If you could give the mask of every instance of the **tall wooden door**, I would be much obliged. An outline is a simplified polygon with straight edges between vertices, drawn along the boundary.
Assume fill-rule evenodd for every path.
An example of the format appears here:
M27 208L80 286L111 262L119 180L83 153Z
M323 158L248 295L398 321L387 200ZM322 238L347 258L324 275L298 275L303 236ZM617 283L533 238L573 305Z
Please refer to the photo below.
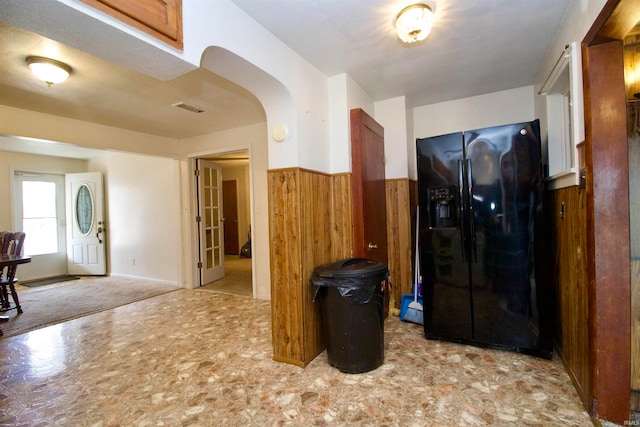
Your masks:
M236 255L240 254L239 253L238 211L237 186L237 180L225 180L223 183L223 205L224 227L224 250L225 254Z
M384 128L361 109L355 109L351 113L352 186L353 223L354 229L354 257L361 257L388 264L386 209L385 161L384 152Z

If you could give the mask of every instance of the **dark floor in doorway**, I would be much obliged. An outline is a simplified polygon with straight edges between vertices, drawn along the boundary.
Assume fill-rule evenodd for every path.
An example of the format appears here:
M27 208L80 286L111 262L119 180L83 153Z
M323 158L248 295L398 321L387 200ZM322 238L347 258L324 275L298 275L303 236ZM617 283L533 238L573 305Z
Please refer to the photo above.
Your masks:
M77 276L70 276L62 276L51 278L39 280L28 282L20 282L21 285L28 287L36 287L53 284L63 282L75 280L81 278Z

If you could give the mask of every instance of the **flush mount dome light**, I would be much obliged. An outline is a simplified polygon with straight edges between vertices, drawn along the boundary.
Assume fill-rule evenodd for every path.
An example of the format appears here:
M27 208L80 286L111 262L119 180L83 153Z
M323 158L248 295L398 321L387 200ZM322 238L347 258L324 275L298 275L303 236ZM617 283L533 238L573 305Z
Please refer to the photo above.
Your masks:
M64 82L72 72L72 68L68 65L62 62L44 57L34 56L28 56L25 61L34 75L39 79L43 81L49 86L55 84Z
M398 36L404 43L414 43L426 39L430 32L432 27L434 14L430 6L423 4L413 4L402 9L397 16L396 21L396 28Z

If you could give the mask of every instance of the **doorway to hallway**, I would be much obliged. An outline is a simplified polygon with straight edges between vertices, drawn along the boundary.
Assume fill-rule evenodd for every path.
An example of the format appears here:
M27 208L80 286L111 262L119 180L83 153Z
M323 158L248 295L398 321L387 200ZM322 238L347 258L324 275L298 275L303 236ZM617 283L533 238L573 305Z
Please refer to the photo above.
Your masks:
M226 293L231 294L247 296L253 296L252 283L252 274L251 259L245 258L241 258L236 255L225 255L225 275L223 278L201 287L199 289Z
M240 249L245 243L245 236L249 236L251 228L251 202L252 196L249 150L243 150L203 156L198 158L196 164L206 163L219 169L219 190L215 204L218 213L211 218L216 219L219 224L207 223L201 218L198 226L200 230L210 225L216 227L218 239L215 243L219 246L220 263L222 274L212 279L207 279L203 273L199 274L199 285L201 289L215 289L223 292L254 296L254 287L252 271L252 253L247 254ZM204 250L208 244L207 233L198 232L199 261L203 267L200 271L204 271L204 263L208 260L203 256ZM212 204L204 198L203 193L199 190L195 192L199 215L200 217L206 204Z

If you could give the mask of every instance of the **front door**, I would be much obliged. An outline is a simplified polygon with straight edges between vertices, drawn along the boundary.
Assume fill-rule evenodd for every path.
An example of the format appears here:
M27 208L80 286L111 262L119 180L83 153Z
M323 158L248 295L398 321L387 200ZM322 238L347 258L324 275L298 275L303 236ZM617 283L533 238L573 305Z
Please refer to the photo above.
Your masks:
M354 239L354 256L361 257L388 264L386 205L385 163L384 150L384 129L361 109L353 109L351 113L352 174L352 187Z
M106 275L105 249L106 243L103 198L103 178L100 172L65 174L67 216L67 266L69 274L88 275Z
M197 163L198 213L198 218L200 257L199 265L200 273L200 287L224 277L224 235L222 211L222 179L221 168L212 162L199 159Z

